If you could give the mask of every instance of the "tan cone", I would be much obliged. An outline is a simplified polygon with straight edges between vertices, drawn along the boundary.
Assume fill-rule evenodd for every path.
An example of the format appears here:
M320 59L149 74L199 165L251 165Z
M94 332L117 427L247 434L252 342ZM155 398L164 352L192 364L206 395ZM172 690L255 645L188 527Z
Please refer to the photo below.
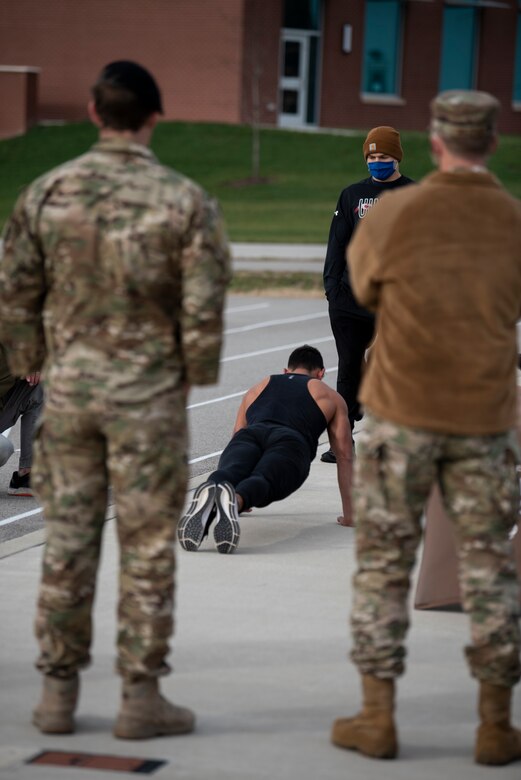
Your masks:
M475 759L477 763L488 765L505 765L521 759L521 731L512 727L510 720L512 688L497 686L483 681L480 685L478 706L481 722L477 732L477 737L475 749Z
M395 691L394 686L394 680L384 680L365 674L362 678L363 700L363 709L358 715L352 718L342 718L335 721L332 728L331 741L337 746L358 751L363 754L375 758L388 759L396 757L398 750L397 735L393 716Z
M174 705L160 695L157 679L149 679L134 683L124 682L121 707L113 730L114 736L124 739L144 739L158 736L190 733L194 729L195 719L193 712L188 709Z
M42 733L59 734L66 734L74 732L75 728L74 719L74 713L77 703L79 691L79 677L76 675L72 677L63 679L49 676L44 676L42 696L38 706L34 709L32 722Z

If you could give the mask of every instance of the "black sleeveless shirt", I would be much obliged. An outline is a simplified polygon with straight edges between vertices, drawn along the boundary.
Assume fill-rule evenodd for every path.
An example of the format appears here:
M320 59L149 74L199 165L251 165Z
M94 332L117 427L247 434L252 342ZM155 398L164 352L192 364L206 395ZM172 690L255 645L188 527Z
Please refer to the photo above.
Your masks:
M327 421L322 411L310 394L307 385L312 377L306 375L289 373L285 374L272 375L267 385L257 398L249 407L246 412L246 418L249 426L258 423L267 423L290 428L304 438L310 448L311 460L315 457L319 438L327 426Z

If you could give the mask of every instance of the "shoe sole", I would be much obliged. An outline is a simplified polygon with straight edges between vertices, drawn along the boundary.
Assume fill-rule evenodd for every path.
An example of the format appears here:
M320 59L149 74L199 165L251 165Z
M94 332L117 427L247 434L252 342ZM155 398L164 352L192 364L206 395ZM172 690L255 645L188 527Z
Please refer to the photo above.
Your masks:
M155 737L180 735L192 733L194 729L194 723L174 725L169 728L160 726L146 722L142 722L125 718L118 721L113 730L114 737L121 739L134 740L149 739Z
M34 497L34 493L31 491L27 489L16 489L8 488L8 492L7 490L8 495L20 497Z
M181 546L188 551L197 551L202 541L207 534L210 526L214 518L212 511L214 507L216 488L215 483L207 482L201 485L195 490L191 504L187 512L181 519L178 528L178 538Z
M72 734L75 730L75 726L73 718L64 718L64 717L48 715L42 716L33 712L32 723L42 734Z
M226 482L218 484L215 501L217 509L218 520L214 528L214 539L218 552L224 554L230 554L234 552L238 546L240 535L240 529L236 495L233 486Z

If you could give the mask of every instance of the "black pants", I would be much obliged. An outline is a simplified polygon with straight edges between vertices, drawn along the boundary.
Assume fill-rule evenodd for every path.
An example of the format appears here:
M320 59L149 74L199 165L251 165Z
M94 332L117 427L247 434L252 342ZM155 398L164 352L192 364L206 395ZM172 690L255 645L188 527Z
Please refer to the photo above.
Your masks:
M210 475L209 480L217 483L227 481L231 483L244 501L243 509L267 506L273 501L282 500L295 491L301 486L309 474L311 459L308 445L299 434L286 427L258 423L238 431L233 437L221 455L217 470Z
M351 317L344 311L329 307L329 314L332 331L335 339L338 357L337 391L346 401L352 431L356 421L362 419L363 414L358 399L358 395L364 354L374 335L374 320Z

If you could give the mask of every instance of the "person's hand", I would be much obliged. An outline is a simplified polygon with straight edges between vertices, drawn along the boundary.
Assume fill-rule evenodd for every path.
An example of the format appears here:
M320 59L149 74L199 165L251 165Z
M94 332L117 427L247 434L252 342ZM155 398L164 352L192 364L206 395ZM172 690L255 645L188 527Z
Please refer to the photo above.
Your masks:
M25 379L30 386L35 386L39 384L41 375L40 372L35 372L31 374L26 376Z
M338 516L337 519L337 523L342 526L347 527L354 527L354 523L350 517Z

